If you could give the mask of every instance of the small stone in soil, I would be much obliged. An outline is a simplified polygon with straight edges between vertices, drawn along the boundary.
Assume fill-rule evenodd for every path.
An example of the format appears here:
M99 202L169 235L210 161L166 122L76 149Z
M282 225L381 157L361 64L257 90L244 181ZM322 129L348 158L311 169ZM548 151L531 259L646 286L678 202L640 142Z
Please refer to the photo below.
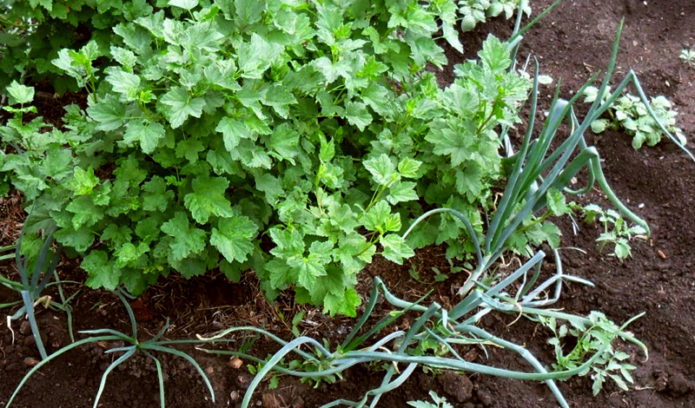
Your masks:
M231 401L237 401L240 397L240 395L238 391L235 390L230 393L229 397Z
M25 365L30 366L35 366L39 361L32 357L26 357L23 361Z
M245 374L242 374L237 377L237 381L239 385L242 389L247 389L249 385L250 379L250 377L249 376Z
M483 405L484 406L491 406L493 402L493 400L492 396L489 392L484 390L478 389L476 392L477 396L479 400Z
M235 368L233 369L238 369L243 365L243 361L242 359L238 357L235 357L231 359L230 358L229 363L230 367Z
M20 326L19 332L23 335L29 335L31 332L31 326L29 321L27 320L23 320Z

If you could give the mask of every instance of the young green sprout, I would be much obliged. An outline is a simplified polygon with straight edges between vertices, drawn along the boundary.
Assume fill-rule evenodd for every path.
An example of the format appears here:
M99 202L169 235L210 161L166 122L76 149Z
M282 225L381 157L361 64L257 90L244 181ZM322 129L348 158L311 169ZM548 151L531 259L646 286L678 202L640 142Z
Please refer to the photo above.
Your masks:
M681 51L681 52L679 57L688 65L693 68L695 68L695 49L686 48Z
M647 104L639 97L629 93L621 96L611 104L608 114L609 118L596 119L591 124L591 131L598 134L608 129L621 130L633 137L632 144L633 148L638 149L645 144L653 146L660 142L665 133L661 130L664 128L675 136L681 145L686 145L686 139L681 129L675 125L677 113L673 108L672 102L662 95L652 98ZM590 87L585 90L585 102L594 102L597 96L598 88ZM609 95L604 94L604 101ZM647 109L651 107L652 113ZM650 114L653 113L655 117Z

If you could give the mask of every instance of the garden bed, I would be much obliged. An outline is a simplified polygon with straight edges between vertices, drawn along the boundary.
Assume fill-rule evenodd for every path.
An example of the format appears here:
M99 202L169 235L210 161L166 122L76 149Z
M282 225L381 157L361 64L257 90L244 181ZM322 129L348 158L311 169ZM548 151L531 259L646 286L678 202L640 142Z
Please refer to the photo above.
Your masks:
M695 291L694 255L691 248L695 245L695 164L675 146L667 142L633 151L628 137L613 131L587 137L602 155L605 174L619 197L648 222L653 233L648 241L635 240L632 244L632 257L622 262L597 251L598 229L583 224L576 235L570 223L563 221L563 247L581 247L587 251L561 250L566 271L597 283L594 288L573 284L566 285L559 307L582 315L600 309L613 321L622 322L640 313L647 313L629 327L649 348L649 360L643 363L639 353L632 353L637 367L634 386L627 393L608 383L597 397L592 396L590 379L584 377L559 384L572 407L695 407L695 307L692 302ZM665 2L566 0L525 35L519 58L534 54L541 64L541 72L562 81L562 96L568 96L608 63L612 40L621 18L626 18L615 76L616 81L634 68L648 95L664 94L675 102L679 125L690 140L695 136L695 71L677 58L682 47L695 45L695 4L689 0ZM157 332L168 317L172 323L166 337L189 338L233 326L248 325L264 327L282 338L292 338L292 318L302 310L307 314L297 328L304 334L339 343L355 321L348 318L327 318L314 308L295 304L292 297L283 295L272 304L266 301L253 274L245 273L239 283L231 283L223 277L171 278L152 287L131 304L145 338ZM445 397L457 407L553 407L558 405L546 385L478 375L429 375L418 370L401 388L382 397L379 407L405 407L407 401L426 398L430 389ZM99 343L68 353L42 369L25 385L14 407L42 406L90 407L102 373L112 358ZM188 349L211 379L218 399L214 405L196 371L182 359L164 358L168 407L222 407L238 405L252 377L244 363ZM434 284L433 266L446 273L449 267L442 248L428 247L400 266L379 258L362 273L357 289L363 299L369 296L373 276L380 276L394 294L413 301L433 289L432 299L445 306L455 303L455 292L466 276L455 275L443 282ZM342 381L313 388L283 375L274 391L265 382L255 399L261 407L315 407L339 398L353 399L379 384L382 378L369 367L360 367L344 372ZM149 358L132 358L111 374L99 407L156 406L158 399L156 369ZM14 335L4 326L0 328L0 401L6 401L26 370L39 359L28 324L14 325ZM75 330L109 327L126 331L130 323L119 300L109 293L83 290L73 300ZM484 319L485 327L519 344L526 344L543 362L552 363L552 349L544 343L550 333L528 321L513 322L513 315L508 320ZM69 343L64 315L40 309L38 317L49 353ZM465 360L525 370L525 365L509 353L472 347L466 349ZM511 31L511 22L495 21L461 37L468 52L472 54L489 31L505 38ZM3 200L6 220L1 245L17 235L22 221L18 197ZM63 279L84 280L74 261L64 259L58 268ZM261 358L277 350L267 339L258 338L252 352ZM0 304L15 298L16 294L0 286ZM536 14L551 2L540 0L532 3ZM46 101L41 111L47 118L55 104ZM605 200L598 192L590 193L589 202ZM71 294L79 288L65 283L64 289ZM542 98L547 101L553 89L546 87ZM450 63L463 58L450 51ZM410 276L411 269L419 271L419 281ZM377 306L376 319L387 310ZM239 347L244 339L230 346ZM3 273L10 271L4 262Z

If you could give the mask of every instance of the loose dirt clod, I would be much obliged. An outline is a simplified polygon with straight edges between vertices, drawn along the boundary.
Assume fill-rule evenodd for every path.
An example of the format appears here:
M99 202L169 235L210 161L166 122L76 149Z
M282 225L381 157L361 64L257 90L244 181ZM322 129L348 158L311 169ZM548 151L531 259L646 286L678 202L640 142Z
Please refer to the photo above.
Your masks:
M473 384L467 376L463 375L459 375L449 372L448 372L436 377L438 381L442 386L444 391L458 403L464 403L473 397Z

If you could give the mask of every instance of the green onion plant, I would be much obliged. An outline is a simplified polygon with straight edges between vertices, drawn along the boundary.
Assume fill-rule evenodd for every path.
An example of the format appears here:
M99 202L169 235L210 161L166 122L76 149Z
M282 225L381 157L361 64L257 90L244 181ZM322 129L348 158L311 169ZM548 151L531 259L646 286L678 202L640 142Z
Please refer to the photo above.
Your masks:
M190 355L170 346L178 344L200 343L200 340L163 340L162 338L169 327L168 320L159 332L149 340L143 341L138 340L138 327L133 311L126 298L127 294L117 290L115 293L125 306L131 326L131 335L111 329L84 330L79 333L91 336L73 342L49 355L37 364L25 375L16 388L7 403L6 408L9 408L24 385L39 369L51 361L70 351L86 344L112 341L127 345L110 348L104 353L121 353L106 369L102 375L93 406L94 408L98 406L109 375L113 370L138 352L142 352L146 356L154 361L156 367L159 389L160 407L165 408L164 379L162 365L155 353L165 353L180 357L189 362L201 376L214 402L215 396L211 382L200 366Z
M43 243L35 262L23 257L21 252L23 236L21 236L14 247L15 251L14 256L20 279L19 283L0 275L0 283L13 290L19 292L22 300L1 305L0 307L9 307L22 304L20 308L7 318L7 326L11 329L11 322L26 318L29 322L41 359L45 359L47 355L35 316L35 306L40 304L66 313L68 322L68 329L71 340L74 341L72 326L72 310L68 303L78 292L66 298L62 287L62 283L56 271L56 267L60 254L51 252L52 236L52 231L49 231ZM61 302L53 301L51 297L42 294L49 285L56 285ZM6 254L2 259L9 259Z

